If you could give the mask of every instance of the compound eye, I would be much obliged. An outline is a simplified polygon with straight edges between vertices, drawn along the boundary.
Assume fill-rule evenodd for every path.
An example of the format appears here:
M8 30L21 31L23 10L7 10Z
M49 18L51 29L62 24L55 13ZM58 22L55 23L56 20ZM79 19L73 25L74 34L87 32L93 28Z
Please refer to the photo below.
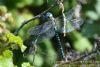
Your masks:
M53 17L52 13L48 12L46 15L46 19L47 18Z

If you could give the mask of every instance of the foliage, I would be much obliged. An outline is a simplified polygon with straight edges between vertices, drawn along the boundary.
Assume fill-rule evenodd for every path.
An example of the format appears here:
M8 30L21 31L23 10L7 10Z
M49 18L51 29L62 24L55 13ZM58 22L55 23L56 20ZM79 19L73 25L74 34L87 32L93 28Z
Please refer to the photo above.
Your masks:
M14 36L13 34L9 33L6 34L6 36L9 44L10 43L17 44L20 48L22 52L24 52L26 48L23 44L23 43L22 39L18 36ZM14 47L13 46L13 48L14 48Z
M36 45L33 45L31 42L36 38L29 36L31 35L27 34L28 29L37 25L40 24L46 20L36 19L30 22L21 29L18 36L16 36L13 34L15 30L19 28L19 27L23 22L32 18L46 10L51 6L51 5L56 3L55 0L0 0L0 67L51 67L55 65L57 62L58 64L61 63L57 60L60 59L60 55L58 46L56 45L55 38L49 39L50 38L43 39L42 43L40 43ZM93 48L95 42L95 38L99 38L100 36L100 15L100 0L87 0L85 4L82 4L82 6L81 15L84 21L84 24L80 27L80 31L78 31L76 30L70 33L67 33L67 36L64 38L62 33L60 33L58 32L60 36L62 44L64 44L65 54L67 54L66 47L65 43L69 43L73 48L70 48L76 51L81 53L81 54L85 52L85 51L90 52L94 49ZM64 2L65 12L70 11L68 10L72 8L77 4L77 0L64 0ZM57 5L51 9L50 10L51 13L53 13L54 17L61 15L61 9ZM96 58L99 59L99 57ZM33 61L34 58L34 63ZM34 53L34 55L32 54ZM33 53L32 52L33 50Z

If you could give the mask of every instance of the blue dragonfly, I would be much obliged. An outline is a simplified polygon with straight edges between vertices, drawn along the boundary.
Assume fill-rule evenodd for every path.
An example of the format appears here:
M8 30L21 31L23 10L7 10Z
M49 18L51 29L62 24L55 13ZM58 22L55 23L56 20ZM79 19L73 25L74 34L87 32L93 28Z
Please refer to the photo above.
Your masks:
M62 21L63 17L62 15L56 18L53 17L52 13L48 12L47 14L46 12L45 19L48 19L48 21L40 25L34 27L30 29L28 30L30 31L28 31L30 35L34 35L45 34L45 37L47 35L48 37L52 37L56 34L54 33L55 31L53 31L53 27L56 27L56 31L60 32L63 33L63 19ZM77 18L74 18L74 9L72 9L68 12L64 13L66 17L67 21L66 19L66 33L72 32L73 31L77 29L80 29L80 27L83 23L83 19L81 17ZM43 37L44 37L44 36L43 35Z
M60 16L56 18L53 17L52 13L48 12L48 14L47 12L45 16L44 14L45 18L46 20L47 18L47 22L44 23L40 25L34 27L28 30L28 33L31 35L37 36L37 37L36 41L35 39L36 43L43 40L45 38L51 38L55 36L57 37L59 45L58 43L58 46L60 46L60 50L62 55L62 58L65 59L65 57L63 49L59 36L57 32L59 32L63 33L63 19L62 21L63 17L64 16ZM74 10L75 9L71 9L69 12L65 13L64 13L66 17L67 21L66 22L66 33L72 32L73 31L77 29L80 29L80 27L83 23L83 21L81 17L75 18L74 17L74 13L75 15Z

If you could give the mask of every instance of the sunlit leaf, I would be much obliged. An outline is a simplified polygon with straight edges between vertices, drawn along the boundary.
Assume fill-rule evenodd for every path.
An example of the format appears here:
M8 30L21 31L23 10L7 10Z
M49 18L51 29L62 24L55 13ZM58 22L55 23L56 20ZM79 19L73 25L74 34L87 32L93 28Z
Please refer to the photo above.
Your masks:
M86 14L87 16L94 20L95 20L99 19L99 15L95 12L91 11L87 11Z
M30 63L25 62L21 64L23 65L20 67L33 67L35 66L31 66Z
M7 34L6 32L6 36L8 39L8 43L10 43L14 44L12 43L17 44L16 47L18 45L20 47L22 52L24 52L26 48L27 47L23 45L23 43L22 39L18 36L13 35L12 33L8 32Z
M95 6L97 13L97 15L98 13L100 18L100 0L97 0L97 2Z
M74 45L73 45L76 50L82 53L82 52L87 51L91 51L92 50L92 46L88 39L84 37L79 33L76 31L75 31L71 34L73 34L72 38L74 41Z
M14 67L12 57L13 55L11 51L9 50L5 50L1 56L0 54L0 66L3 67Z

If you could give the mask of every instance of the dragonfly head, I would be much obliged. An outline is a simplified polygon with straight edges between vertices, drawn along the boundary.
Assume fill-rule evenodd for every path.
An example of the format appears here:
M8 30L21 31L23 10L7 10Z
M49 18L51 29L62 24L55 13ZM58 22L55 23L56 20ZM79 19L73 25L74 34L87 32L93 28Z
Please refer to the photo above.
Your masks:
M48 12L47 14L46 12L46 18L49 19L51 17L53 17L52 13Z

